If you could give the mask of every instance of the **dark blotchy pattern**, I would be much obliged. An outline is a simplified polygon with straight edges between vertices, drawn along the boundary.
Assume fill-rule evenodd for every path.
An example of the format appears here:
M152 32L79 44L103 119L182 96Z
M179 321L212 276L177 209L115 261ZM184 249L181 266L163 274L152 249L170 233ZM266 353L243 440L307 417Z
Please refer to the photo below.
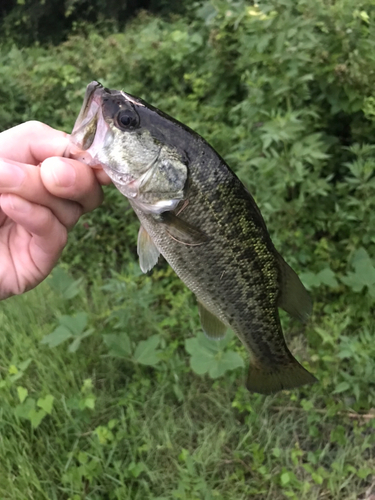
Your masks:
M183 281L210 310L235 331L249 349L253 362L275 368L288 364L293 359L284 341L277 308L280 285L279 268L276 251L271 241L261 215L252 197L239 180L212 148L200 138L195 135L188 156L192 159L189 164L189 179L186 197L188 204L178 216L207 235L207 242L196 247L178 243L167 234L163 226L150 215L146 215L137 208L133 207L142 223L165 258Z

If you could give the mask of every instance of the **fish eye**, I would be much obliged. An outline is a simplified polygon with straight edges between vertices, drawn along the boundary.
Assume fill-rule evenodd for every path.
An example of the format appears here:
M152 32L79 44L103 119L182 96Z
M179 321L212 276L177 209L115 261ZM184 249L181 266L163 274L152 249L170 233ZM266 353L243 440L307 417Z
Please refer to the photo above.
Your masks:
M122 110L118 113L116 121L117 122L117 126L121 129L132 129L137 127L139 123L139 119L137 113L132 110L128 109L126 110Z

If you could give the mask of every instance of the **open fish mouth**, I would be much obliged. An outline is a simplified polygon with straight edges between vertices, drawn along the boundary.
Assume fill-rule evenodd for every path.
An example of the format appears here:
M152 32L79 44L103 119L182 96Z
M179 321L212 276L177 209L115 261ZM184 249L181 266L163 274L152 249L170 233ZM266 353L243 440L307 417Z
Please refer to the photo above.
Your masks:
M102 115L102 103L103 93L112 93L109 89L104 88L99 82L93 81L87 87L83 103L70 137L70 143L63 155L83 162L92 167L101 167L100 162L95 158L97 150L101 147L109 129Z
M110 90L97 81L93 81L87 86L86 91L82 105L71 134L70 143L63 156L76 159L85 163L92 167L98 167L102 166L98 160L97 154L101 149L103 144L107 144L111 142L112 136L108 125L107 120L111 118L111 101L116 106L117 97L124 99L140 106L145 106L131 96L120 90ZM131 176L128 181L135 180Z
M87 87L83 103L81 109L77 118L71 135L73 143L80 147L83 150L87 150L93 143L97 129L98 120L98 116L101 106L101 98L104 88L99 82L93 81Z

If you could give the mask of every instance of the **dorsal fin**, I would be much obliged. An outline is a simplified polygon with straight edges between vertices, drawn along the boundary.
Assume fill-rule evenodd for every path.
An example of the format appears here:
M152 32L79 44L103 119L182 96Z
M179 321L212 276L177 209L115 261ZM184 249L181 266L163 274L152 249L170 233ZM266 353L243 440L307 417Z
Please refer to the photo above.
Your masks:
M294 317L304 322L306 322L312 311L312 300L311 298L298 276L288 264L284 260L279 254L278 258L280 270L281 288L280 295L278 299L278 306L283 309Z

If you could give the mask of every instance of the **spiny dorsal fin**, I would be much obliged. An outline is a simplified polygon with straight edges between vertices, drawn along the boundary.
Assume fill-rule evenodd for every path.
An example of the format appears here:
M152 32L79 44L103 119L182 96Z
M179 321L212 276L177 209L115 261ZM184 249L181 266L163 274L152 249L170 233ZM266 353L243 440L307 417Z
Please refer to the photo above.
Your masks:
M267 395L283 390L292 389L307 384L313 384L318 380L310 373L295 359L291 359L290 363L281 366L271 367L255 364L251 364L249 368L246 386L249 391Z
M202 303L198 301L198 308L202 327L207 337L211 339L220 340L224 338L227 329L226 325L209 311L206 308Z
M160 253L149 235L141 224L138 235L137 252L139 257L139 261L140 267L143 273L146 273L152 269L157 262L159 257Z
M306 322L312 311L312 300L311 298L298 276L288 264L284 260L279 254L278 259L280 268L281 282L281 289L278 301L278 307L283 309L294 317L304 322Z

